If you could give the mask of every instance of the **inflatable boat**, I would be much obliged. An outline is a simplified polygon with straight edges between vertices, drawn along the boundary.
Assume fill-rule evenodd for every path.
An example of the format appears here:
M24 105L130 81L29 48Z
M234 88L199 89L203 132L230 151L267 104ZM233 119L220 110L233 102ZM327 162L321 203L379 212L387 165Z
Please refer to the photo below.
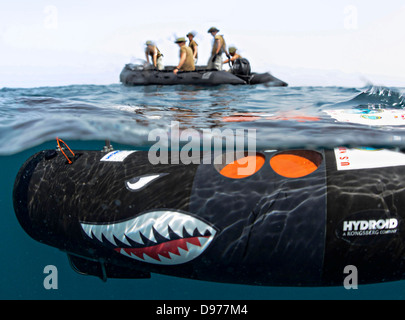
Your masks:
M218 282L276 286L342 286L347 265L357 267L359 284L405 279L405 154L399 151L366 149L350 149L341 147L329 150L265 150L253 154L228 156L211 154L201 154L199 163L193 162L188 165L164 163L151 165L148 151L118 150L107 152L86 150L69 152L45 150L35 154L24 163L16 178L13 193L14 209L19 222L26 232L41 243L55 247L67 253L72 267L81 274L97 276L104 280L108 278L147 278L153 273ZM214 161L218 157L225 161Z
M287 86L288 84L283 81L276 78L268 73L264 73L260 74L256 73L252 73L247 75L240 75L230 72L225 71L209 70L203 67L197 67L195 71L179 72L175 75L173 72L174 68L169 66L160 71L152 68L146 68L142 65L126 64L120 75L120 82L127 86L146 85L190 85L213 86L225 84L237 85L256 84L265 84L269 86Z

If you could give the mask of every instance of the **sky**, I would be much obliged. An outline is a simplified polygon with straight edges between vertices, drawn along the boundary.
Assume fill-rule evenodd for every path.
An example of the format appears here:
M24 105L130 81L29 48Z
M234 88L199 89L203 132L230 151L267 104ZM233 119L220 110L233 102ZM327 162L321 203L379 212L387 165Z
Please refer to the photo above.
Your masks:
M403 60L405 49L405 2L397 0L378 2L374 0L278 0L189 1L181 0L166 1L92 0L83 1L73 0L22 0L10 1L0 0L0 87L29 87L80 84L105 84L118 83L120 71L126 63L144 58L145 40L154 40L164 55L164 65L174 65L178 63L179 49L174 40L192 30L197 32L196 40L199 45L199 65L206 64L211 50L212 36L206 32L212 26L216 26L224 36L227 44L236 46L242 55L250 60L253 72L270 71L273 75L286 81L292 86L316 85L325 86L363 86L369 84L405 87L405 64Z

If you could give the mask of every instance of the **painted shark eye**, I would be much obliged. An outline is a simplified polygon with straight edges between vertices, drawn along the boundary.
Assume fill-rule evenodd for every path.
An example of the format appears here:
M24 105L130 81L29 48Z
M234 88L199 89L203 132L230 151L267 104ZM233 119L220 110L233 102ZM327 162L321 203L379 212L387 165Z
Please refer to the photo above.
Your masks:
M272 157L270 161L270 165L273 170L278 174L284 177L289 178L300 178L308 175L316 171L321 164L323 160L322 156L319 152L308 150L293 150L281 152Z
M167 175L167 173L162 173L158 174L151 174L133 178L125 182L126 187L129 191L133 191L133 192L142 190L144 188L151 183L157 179L158 179L163 176Z
M215 167L220 174L225 177L233 179L241 179L246 178L253 175L261 169L265 162L265 156L259 153L251 155L249 154L245 154L241 157L235 157L236 154L226 154L222 155L222 164L218 165L215 165ZM230 158L234 161L227 162L227 156L231 155Z

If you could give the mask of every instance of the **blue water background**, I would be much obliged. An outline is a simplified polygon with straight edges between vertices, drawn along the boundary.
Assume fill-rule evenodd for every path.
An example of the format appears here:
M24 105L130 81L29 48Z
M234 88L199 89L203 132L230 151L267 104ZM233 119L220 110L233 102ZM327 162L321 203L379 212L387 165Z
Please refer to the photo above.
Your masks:
M150 131L156 128L168 129L171 121L178 121L181 128L206 129L257 129L257 148L306 147L327 147L343 145L402 147L405 136L404 127L377 127L346 123L337 123L323 111L339 108L355 109L364 108L404 109L405 104L402 96L403 88L388 88L374 87L356 88L334 87L304 87L270 88L265 86L245 87L223 86L212 88L198 88L190 86L159 87L155 86L131 88L114 84L106 86L81 85L75 86L16 89L6 88L0 89L0 152L1 178L0 203L2 210L0 228L2 239L0 246L2 255L0 262L0 299L403 299L405 295L405 281L360 286L358 290L346 290L343 286L327 288L285 288L224 284L184 279L153 274L151 279L131 280L120 280L110 279L105 283L98 278L79 275L70 268L66 254L57 249L43 245L30 238L20 226L15 216L12 204L12 189L17 172L29 156L38 151L56 147L55 136L62 138L74 149L102 150L105 139L110 139L116 149L148 148L152 143L147 138ZM318 121L274 120L262 120L249 122L223 123L222 117L248 112L287 115L301 115L317 117ZM43 272L46 265L55 265L58 271L58 290L45 290L43 283L46 276Z

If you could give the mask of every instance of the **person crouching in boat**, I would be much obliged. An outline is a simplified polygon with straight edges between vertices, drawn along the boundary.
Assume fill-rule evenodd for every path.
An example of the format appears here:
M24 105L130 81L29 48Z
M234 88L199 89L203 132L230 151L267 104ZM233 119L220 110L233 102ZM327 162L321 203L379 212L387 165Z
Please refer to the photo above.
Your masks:
M198 45L194 39L195 35L195 32L189 32L187 35L187 36L189 40L189 46L192 50L193 52L193 56L195 65L197 64L198 56Z
M223 64L231 63L232 67L236 59L242 58L242 56L241 55L237 53L237 48L235 47L231 47L230 46L229 51L230 58L224 61L223 60Z
M222 70L223 59L222 58L222 53L225 53L228 57L229 55L226 50L226 44L224 39L222 35L218 35L219 29L215 28L216 27L211 27L208 31L214 38L214 42L212 50L211 55L208 62L207 68L210 69Z
M145 45L146 45L145 55L146 57L147 63L150 63L149 59L149 55L150 56L154 67L158 69L159 70L163 70L164 68L163 62L162 59L163 56L157 47L152 41L146 41Z
M194 71L195 69L194 59L193 56L193 52L191 48L185 45L187 40L183 37L179 38L174 42L179 45L180 49L180 59L179 63L175 69L173 71L174 74L177 74L179 70L180 71Z

